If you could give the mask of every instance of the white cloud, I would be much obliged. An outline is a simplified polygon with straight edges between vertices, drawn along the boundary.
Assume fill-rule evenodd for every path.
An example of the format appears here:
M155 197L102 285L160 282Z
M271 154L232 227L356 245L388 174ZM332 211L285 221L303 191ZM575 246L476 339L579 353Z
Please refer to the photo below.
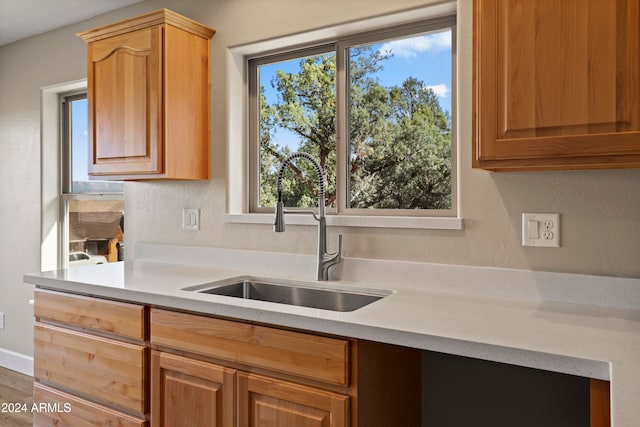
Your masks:
M450 91L450 88L445 84L443 83L435 85L427 86L427 88L433 90L433 91L438 97L442 98L447 97Z
M436 52L451 48L451 32L438 32L440 33L431 34L388 42L383 44L379 50L382 53L391 53L396 56L408 58L414 58L420 53L429 51Z

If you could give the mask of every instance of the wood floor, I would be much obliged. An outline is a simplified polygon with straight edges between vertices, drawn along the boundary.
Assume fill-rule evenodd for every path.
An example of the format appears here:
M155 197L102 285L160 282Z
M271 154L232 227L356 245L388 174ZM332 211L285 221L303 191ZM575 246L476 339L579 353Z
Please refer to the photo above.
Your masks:
M33 423L31 409L33 402L33 378L5 368L0 368L0 426L23 427L27 426L31 427Z

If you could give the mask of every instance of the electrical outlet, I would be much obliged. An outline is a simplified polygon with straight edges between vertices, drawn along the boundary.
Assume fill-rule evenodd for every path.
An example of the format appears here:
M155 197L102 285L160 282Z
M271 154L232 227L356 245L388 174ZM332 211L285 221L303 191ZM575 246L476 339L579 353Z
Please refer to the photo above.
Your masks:
M559 214L555 213L522 213L522 246L554 247L560 247L559 237L560 233L560 229Z
M4 329L5 327L5 314L0 312L0 329Z
M183 230L195 231L199 230L200 223L199 216L199 209L183 208L182 225Z

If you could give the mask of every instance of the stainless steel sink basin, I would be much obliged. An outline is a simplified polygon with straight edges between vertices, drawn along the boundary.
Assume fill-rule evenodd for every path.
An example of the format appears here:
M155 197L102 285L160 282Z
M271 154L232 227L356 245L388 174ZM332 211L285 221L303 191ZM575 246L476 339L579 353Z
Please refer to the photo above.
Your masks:
M342 312L354 311L383 298L391 293L383 291L365 291L336 288L304 283L279 281L249 277L236 278L183 289L185 290L217 295L263 301Z

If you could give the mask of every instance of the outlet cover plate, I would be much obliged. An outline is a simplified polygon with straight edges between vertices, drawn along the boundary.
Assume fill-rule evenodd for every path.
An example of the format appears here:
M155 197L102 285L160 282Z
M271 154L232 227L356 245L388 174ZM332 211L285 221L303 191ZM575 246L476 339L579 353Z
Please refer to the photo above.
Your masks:
M552 247L560 247L560 224L559 220L560 216L558 213L522 213L522 246Z

